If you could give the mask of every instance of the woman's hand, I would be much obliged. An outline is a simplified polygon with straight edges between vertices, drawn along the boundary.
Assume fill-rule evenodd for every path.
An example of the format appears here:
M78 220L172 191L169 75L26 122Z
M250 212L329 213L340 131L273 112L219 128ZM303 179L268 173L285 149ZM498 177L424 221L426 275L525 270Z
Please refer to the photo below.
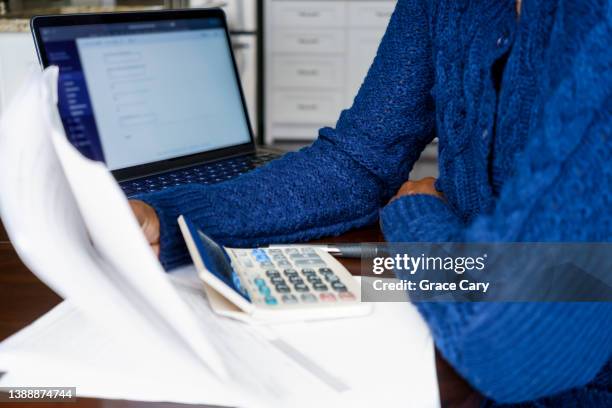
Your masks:
M159 219L154 209L150 206L142 201L136 200L130 200L129 203L136 217L147 240L157 256L159 256L160 248L160 226Z
M403 184L398 191L395 196L391 198L390 202L391 202L403 196L409 195L413 195L422 194L431 195L444 200L444 195L440 192L435 189L435 185L436 179L433 177L428 177L423 179L415 181L408 181Z

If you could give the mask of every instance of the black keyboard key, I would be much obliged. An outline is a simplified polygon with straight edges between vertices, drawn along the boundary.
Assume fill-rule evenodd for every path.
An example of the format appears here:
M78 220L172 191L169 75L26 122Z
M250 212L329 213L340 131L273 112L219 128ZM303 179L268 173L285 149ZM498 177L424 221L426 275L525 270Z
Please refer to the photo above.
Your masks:
M291 291L289 287L290 286L284 285L276 285L275 288L277 292L282 293L288 293Z
M313 284L313 289L317 291L327 291L328 289L327 285L321 283L319 284Z
M294 289L299 292L309 292L310 290L308 286L303 283L299 284L294 285Z
M329 274L325 275L325 280L327 280L329 282L335 282L339 281L339 279L336 275L332 274Z
M338 292L345 292L348 290L346 286L340 282L334 282L331 284L333 289Z
M304 280L298 276L291 276L290 278L289 276L289 281L293 284L303 284L304 282Z
M306 279L311 283L317 283L321 282L322 284L322 280L317 276L307 276Z
M286 281L281 277L280 277L272 276L274 277L270 277L270 281L275 285L286 285Z

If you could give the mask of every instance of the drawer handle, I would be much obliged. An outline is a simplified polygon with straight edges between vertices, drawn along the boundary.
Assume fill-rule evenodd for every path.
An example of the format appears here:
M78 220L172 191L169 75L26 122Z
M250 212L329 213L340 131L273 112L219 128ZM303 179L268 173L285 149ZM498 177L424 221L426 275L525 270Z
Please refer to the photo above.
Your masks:
M312 18L320 17L321 13L317 11L302 11L298 12L298 14L299 17Z

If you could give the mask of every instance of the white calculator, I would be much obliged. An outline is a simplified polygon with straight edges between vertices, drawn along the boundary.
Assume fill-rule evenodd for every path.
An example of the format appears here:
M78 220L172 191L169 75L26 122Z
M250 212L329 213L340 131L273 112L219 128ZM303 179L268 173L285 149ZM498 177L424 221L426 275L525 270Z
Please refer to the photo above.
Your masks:
M178 221L191 256L197 269L212 308L219 314L242 320L271 322L280 321L298 321L349 317L367 314L371 311L371 305L360 302L360 286L344 266L324 250L314 247L296 245L278 246L271 248L238 249L222 247L195 227L188 219L181 215Z

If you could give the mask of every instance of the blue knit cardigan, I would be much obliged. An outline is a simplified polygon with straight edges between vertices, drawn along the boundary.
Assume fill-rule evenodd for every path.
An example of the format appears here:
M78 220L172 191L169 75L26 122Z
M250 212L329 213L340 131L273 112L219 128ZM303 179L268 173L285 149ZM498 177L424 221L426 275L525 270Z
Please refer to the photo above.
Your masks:
M335 128L323 128L315 144L231 181L212 186L190 185L140 197L156 209L161 221L161 260L168 269L188 259L175 220L182 213L223 244L241 246L300 241L336 234L380 220L387 241L611 241L612 235L612 85L612 55L610 51L612 8L609 1L525 1L518 21L513 1L448 0L429 5L417 0L399 0L377 55L352 107L342 112ZM612 305L601 303L573 304L424 304L417 305L430 327L439 352L478 390L497 403L533 401L545 405L612 406ZM437 185L447 201L424 195L406 196L387 205L388 200L406 179L423 149L436 136L439 140L439 178ZM494 62L509 52L499 94L495 89L490 73Z

